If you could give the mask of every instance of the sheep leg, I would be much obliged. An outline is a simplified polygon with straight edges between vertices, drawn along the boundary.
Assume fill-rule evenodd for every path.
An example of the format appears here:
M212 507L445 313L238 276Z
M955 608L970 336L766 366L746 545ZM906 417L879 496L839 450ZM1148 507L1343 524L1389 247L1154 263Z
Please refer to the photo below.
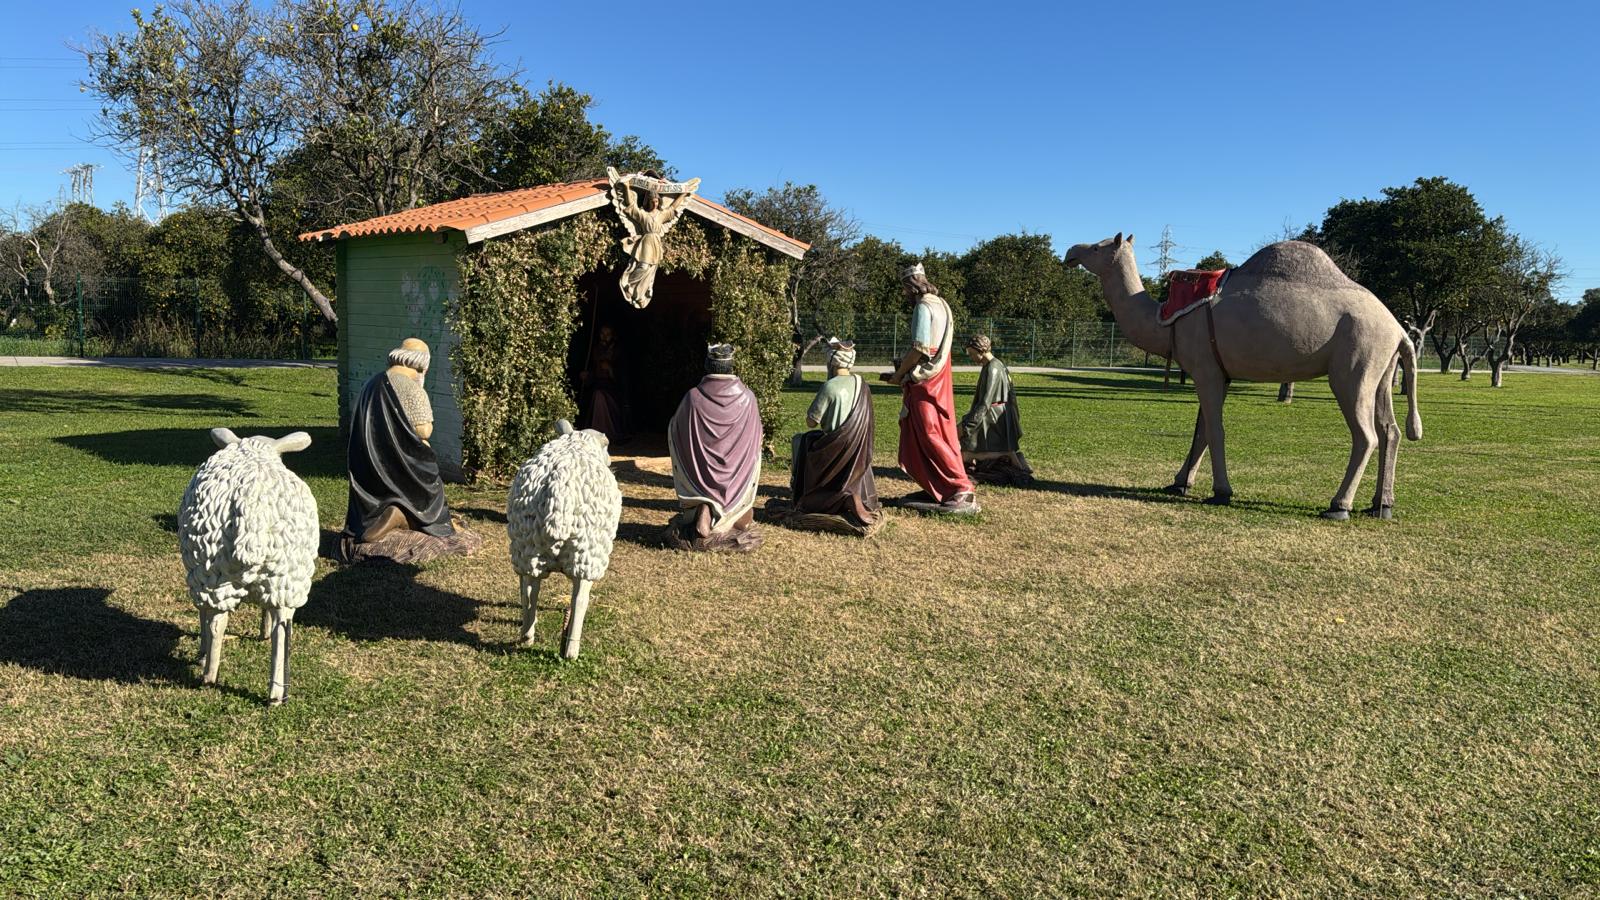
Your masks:
M269 704L273 706L281 705L287 698L288 691L289 657L293 610L272 608L270 614L272 648L271 657L271 673L269 685Z
M264 642L270 640L272 627L271 616L268 608L263 606L261 610L260 635L260 639Z
M535 644L535 631L538 613L537 605L543 578L524 575L521 578L521 593L523 608L522 626L520 640L522 646L531 646Z
M201 619L202 679L203 684L210 685L215 684L220 664L221 651L230 615L228 611L202 610Z
M583 579L574 579L571 603L568 613L567 626L564 630L562 656L567 659L575 659L579 654L583 625L589 603L591 582Z

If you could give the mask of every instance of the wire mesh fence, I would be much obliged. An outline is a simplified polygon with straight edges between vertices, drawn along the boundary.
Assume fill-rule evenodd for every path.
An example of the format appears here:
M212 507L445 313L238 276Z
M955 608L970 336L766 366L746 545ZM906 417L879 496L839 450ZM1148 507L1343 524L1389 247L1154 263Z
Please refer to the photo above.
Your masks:
M5 330L0 330L0 356L151 356L181 358L322 359L335 355L336 332L303 293L291 287L236 289L212 279L83 279L55 287L55 299L36 295L19 304L17 296L0 294L0 310L12 308ZM974 333L989 335L996 354L1010 365L1075 368L1163 366L1164 358L1133 346L1111 320L1024 319L963 315L956 322L957 345ZM891 316L858 318L837 336L856 341L858 365L891 365L903 356L910 343L910 317L902 313ZM826 345L818 341L804 354L804 364L825 365ZM1438 358L1430 340L1420 349L1420 366L1438 368Z
M10 309L0 333L0 355L28 356L149 357L259 359L308 359L333 356L337 333L297 289L252 287L231 291L216 279L75 279L69 283L53 285L52 296L35 287L29 296L0 295L0 309Z
M1164 366L1164 357L1137 348L1123 336L1116 322L1096 320L1037 320L974 316L958 317L955 330L958 348L972 334L987 334L992 340L995 354L1011 366L1033 366L1074 368ZM910 346L909 316L898 315L875 319L857 319L851 333L838 334L838 338L855 340L858 365L889 365L899 360ZM808 350L802 363L812 365L826 364L827 346L820 341ZM1419 367L1438 367L1438 357L1430 342L1419 348ZM1473 340L1472 351L1482 353L1482 338ZM956 363L965 362L958 353Z
M992 339L995 354L1010 364L1056 367L1115 367L1153 364L1150 355L1135 347L1122 336L1115 323L1095 320L1035 320L986 317L959 317L955 329L959 345L971 334L983 333ZM851 333L837 336L855 341L858 364L893 364L907 351L910 340L909 316L897 315L893 317L857 320ZM809 350L802 361L807 364L825 364L827 347L820 342Z
M985 315L967 315L954 322L958 347L971 335L988 335L994 343L994 353L1009 365L1037 365L1041 367L1086 368L1143 367L1166 364L1162 356L1135 348L1113 321L1059 319L1002 319ZM910 315L895 315L881 319L857 319L852 332L836 336L855 341L857 365L890 365L899 360L910 346ZM827 361L827 345L819 341L807 351L802 361L805 365L824 365ZM1418 354L1418 367L1438 367L1438 357L1429 341L1425 341ZM1482 338L1475 338L1472 349L1482 353ZM957 355L957 365L966 362Z

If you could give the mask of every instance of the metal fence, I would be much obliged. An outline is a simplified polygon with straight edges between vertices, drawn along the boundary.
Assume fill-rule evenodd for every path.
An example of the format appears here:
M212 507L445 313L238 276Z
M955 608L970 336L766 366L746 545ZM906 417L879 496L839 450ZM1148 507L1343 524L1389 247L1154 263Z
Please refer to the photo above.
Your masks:
M82 279L58 286L56 304L36 303L0 332L0 356L145 356L203 358L311 359L334 356L336 333L304 294L293 287L257 288L242 304L216 280L174 280ZM976 332L990 335L997 355L1011 365L1061 367L1162 366L1165 360L1132 346L1114 322L1091 320L1016 319L960 315L956 323L957 345ZM858 318L837 336L855 340L859 364L892 364L903 355L910 343L910 318L902 313L882 318ZM803 363L820 365L826 362L826 346L819 342L806 353ZM1431 342L1425 342L1419 362L1423 368L1439 366ZM10 306L12 298L0 291L0 310Z
M1060 367L1100 367L1151 365L1151 357L1124 339L1115 323L1092 320L1033 320L984 317L959 317L955 327L958 346L971 334L981 333L989 335L994 345L994 352L1009 364ZM892 364L906 352L910 339L909 316L897 315L891 318L858 320L851 332L838 337L855 340L858 364ZM808 364L823 364L826 360L826 345L819 343L808 351L803 361Z
M970 334L987 334L993 342L994 353L1009 365L1078 368L1148 366L1164 366L1164 357L1138 349L1125 338L1115 322L1095 320L1037 320L958 315L956 324L957 364L965 363L958 350ZM836 336L855 341L858 365L892 364L900 359L909 346L909 316L899 315L877 319L858 319L853 328ZM1419 348L1419 368L1438 368L1438 357L1429 341ZM821 341L807 351L802 363L820 365L826 364L827 347ZM1474 350L1481 350L1482 339L1474 339Z
M249 288L243 297L231 294L218 281L202 279L78 279L56 285L54 302L35 289L30 298L0 293L0 309L17 307L10 322L0 322L0 356L81 356L270 359L306 359L333 356L336 333L303 293L290 287Z

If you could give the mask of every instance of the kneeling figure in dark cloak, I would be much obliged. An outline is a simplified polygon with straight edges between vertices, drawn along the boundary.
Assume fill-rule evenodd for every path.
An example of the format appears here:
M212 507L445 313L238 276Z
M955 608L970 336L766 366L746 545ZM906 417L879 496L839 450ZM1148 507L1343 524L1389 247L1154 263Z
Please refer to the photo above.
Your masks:
M960 437L964 463L970 478L990 484L1024 486L1033 483L1033 471L1019 449L1022 433L1015 389L1007 366L993 354L991 338L977 334L966 343L966 351L970 359L981 368L971 407L960 423Z
M451 522L437 458L428 442L433 430L432 408L422 382L431 359L426 343L410 337L388 355L389 367L366 383L352 410L348 448L349 500L340 549L343 562L386 560L402 563L422 563L439 556L470 553L481 545L481 537Z
M791 491L792 505L784 523L793 527L867 536L877 530L884 521L872 467L874 419L870 390L864 378L851 372L856 355L853 343L835 340L829 342L829 377L819 390L807 414L807 424L813 429L795 436L792 443Z

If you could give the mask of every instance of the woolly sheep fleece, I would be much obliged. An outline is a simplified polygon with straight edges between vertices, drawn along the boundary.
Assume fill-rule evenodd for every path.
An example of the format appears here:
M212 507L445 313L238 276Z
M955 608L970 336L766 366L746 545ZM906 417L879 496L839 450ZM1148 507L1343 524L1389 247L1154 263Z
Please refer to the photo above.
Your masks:
M602 433L588 429L558 436L518 469L508 495L508 528L513 566L520 575L539 578L556 571L576 580L597 581L605 576L621 513L622 496L612 472L606 439Z
M178 534L190 592L197 606L227 613L246 600L268 608L297 609L306 603L314 572L319 540L319 521L315 499L307 485L286 467L279 456L285 450L303 447L259 435L240 440L225 432L234 441L216 452L199 468L183 496L178 513Z

